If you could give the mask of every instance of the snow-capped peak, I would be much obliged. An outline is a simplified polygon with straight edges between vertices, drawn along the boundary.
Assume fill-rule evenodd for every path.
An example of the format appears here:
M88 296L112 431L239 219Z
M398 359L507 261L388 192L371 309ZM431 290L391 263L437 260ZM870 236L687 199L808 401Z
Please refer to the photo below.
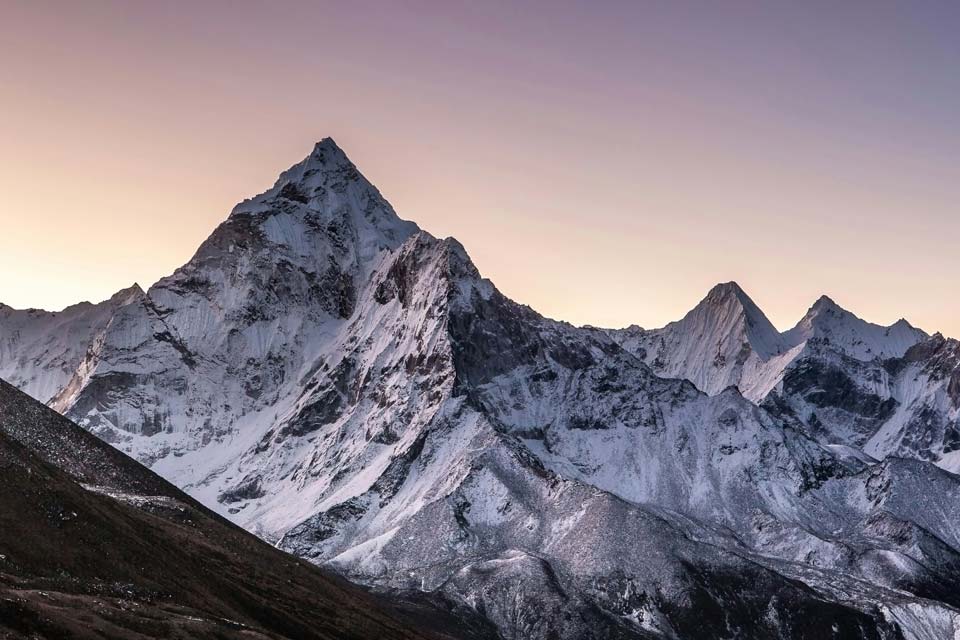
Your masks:
M632 328L611 333L612 337L630 352L639 356L661 376L688 379L701 390L712 395L740 382L746 369L752 372L764 367L764 363L785 352L787 348L781 335L755 303L735 281L715 285L702 300L681 319L662 328L646 331L639 328Z
M345 170L352 173L348 177L353 180L365 180L356 167L332 138L326 137L316 143L308 156L281 174L275 186L282 186L290 182L300 183L306 181L318 171Z
M718 332L742 335L759 356L766 358L781 352L783 344L779 333L762 311L736 282L731 281L714 286L707 295L681 322L695 321L699 327L714 334L718 339L723 337Z
M711 300L716 301L734 298L741 302L750 300L746 293L735 280L722 283L717 283L708 293L705 300Z
M393 250L419 229L416 224L401 219L382 195L361 173L331 138L324 138L315 145L308 156L282 173L270 189L237 205L231 214L230 221L238 222L232 233L261 230L270 240L292 247L302 245L305 232L333 235L332 245L343 247L354 244L359 262L371 262L383 249Z
M794 346L812 339L830 345L859 360L883 359L902 356L910 347L928 336L902 319L887 327L865 321L840 306L825 294L819 298L795 327L783 334L789 345Z
M144 297L145 293L139 284L135 282L131 286L121 290L116 293L108 300L111 305L122 305L129 304L138 300Z

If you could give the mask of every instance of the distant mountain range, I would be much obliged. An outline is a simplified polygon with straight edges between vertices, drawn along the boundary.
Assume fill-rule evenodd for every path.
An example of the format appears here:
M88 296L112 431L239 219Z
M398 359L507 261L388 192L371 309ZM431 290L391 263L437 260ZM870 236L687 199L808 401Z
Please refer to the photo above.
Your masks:
M57 313L0 308L0 376L139 460L204 504L274 545L379 589L424 591L490 621L504 638L951 638L960 632L960 443L960 347L955 340L928 335L904 322L878 328L821 297L794 329L780 334L736 283L720 284L684 318L661 329L606 330L552 321L505 297L479 273L458 241L436 238L400 218L332 140L325 139L265 192L238 205L186 265L145 292L135 286L98 305L81 304Z

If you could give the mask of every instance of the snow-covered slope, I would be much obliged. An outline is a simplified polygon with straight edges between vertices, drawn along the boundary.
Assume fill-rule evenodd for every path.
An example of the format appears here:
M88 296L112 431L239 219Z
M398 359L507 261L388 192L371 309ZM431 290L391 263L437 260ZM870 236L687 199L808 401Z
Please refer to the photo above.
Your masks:
M792 357L791 344L782 336L745 292L734 281L715 286L700 303L680 320L659 329L646 331L637 327L611 333L620 344L643 359L659 376L688 379L703 391L712 395L736 385L747 396L764 395L773 384L780 364Z
M50 312L32 309L19 311L0 303L0 378L9 381L40 401L47 402L63 389L81 364L88 348L104 330L112 317L119 309L142 299L144 294L138 285L133 285L100 304L82 303L67 308L60 312Z
M790 334L806 336L803 348L784 370L780 382L760 402L769 409L801 424L803 429L823 442L857 449L878 460L893 455L931 461L950 471L960 471L960 459L956 452L960 447L960 358L956 341L937 335L930 337L902 321L886 328L868 324L822 300Z
M930 337L904 320L886 327L864 321L823 295L793 329L779 334L735 283L720 284L682 320L653 331L632 327L607 333L627 350L645 360L658 375L687 379L712 396L733 385L753 403L760 404L817 440L862 459L899 455L932 461L949 470L960 471L960 419L955 398L947 391L957 363L949 341L939 336Z
M852 438L837 442L812 428L798 403L825 400L791 374L815 353L870 369L890 365L865 353L894 354L910 336L857 338L836 323L811 318L809 329L781 335L736 284L719 285L686 318L661 330L606 331L554 322L506 298L480 274L459 242L434 237L401 220L329 138L261 195L239 205L182 269L121 305L101 305L91 331L66 340L52 329L18 345L15 360L0 351L0 364L24 381L39 379L50 352L82 354L51 396L50 404L256 534L314 562L329 564L366 583L439 592L473 608L513 638L772 637L943 638L958 632L959 480L925 462L870 458ZM917 351L896 376L924 375L951 397L950 347ZM901 454L910 447L891 434L874 446ZM14 324L0 320L0 342L15 334Z
M659 329L645 330L635 326L609 332L625 348L644 359L660 376L688 379L711 396L730 386L737 386L744 395L757 403L782 381L783 374L790 364L804 356L808 346L814 344L856 361L869 362L903 356L910 347L927 338L925 333L902 320L888 327L871 324L842 309L826 296L821 297L794 328L782 333L777 331L762 312L735 282L715 286L703 300L681 320Z
M906 320L902 319L890 326L885 327L864 321L840 307L827 296L821 296L794 328L786 332L783 337L788 344L797 345L810 340L815 340L858 360L865 361L902 357L910 347L927 337L924 332L911 326Z
M330 139L320 142L306 159L282 174L272 189L237 206L185 266L153 286L145 296L113 312L109 322L88 346L85 359L49 403L112 443L148 462L182 455L217 441L219 451L249 424L259 428L294 401L302 385L340 329L354 313L358 296L379 259L397 248L417 227L401 220ZM174 469L164 468L170 477L179 478Z

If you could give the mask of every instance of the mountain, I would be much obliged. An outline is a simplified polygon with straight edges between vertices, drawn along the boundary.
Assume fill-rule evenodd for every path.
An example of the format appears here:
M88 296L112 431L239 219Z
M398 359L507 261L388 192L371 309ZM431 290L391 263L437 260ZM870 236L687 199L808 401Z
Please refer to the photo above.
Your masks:
M635 327L607 332L623 347L643 359L658 375L686 379L711 395L733 385L745 396L836 451L866 460L881 460L892 455L931 461L952 472L960 471L960 360L957 356L957 342L939 335L929 336L902 319L887 328L864 321L824 296L817 300L794 328L779 334L738 286L731 282L712 289L705 300L680 321L659 329L645 330Z
M848 356L861 361L902 357L909 348L928 337L924 332L911 326L907 321L902 319L888 327L879 326L862 320L839 306L827 296L821 296L794 328L784 334L787 343L795 345L810 341L826 344Z
M715 286L703 300L681 320L659 329L645 330L635 326L610 332L612 337L631 352L641 357L660 376L688 379L706 393L713 395L730 386L735 386L751 400L760 401L781 383L785 369L817 346L859 363L902 357L909 348L929 336L902 320L887 328L866 322L840 307L828 297L822 295L793 329L780 333L744 291L734 281Z
M0 385L0 636L62 638L362 638L377 637L402 639L468 637L468 630L451 635L460 622L446 611L428 606L396 605L282 553L229 524L145 468L6 383Z
M759 308L734 281L715 286L700 303L680 320L657 330L647 331L634 327L613 334L620 344L643 359L657 374L666 377L688 379L704 392L714 395L731 386L738 386L747 396L758 386L762 388L769 384L764 375L773 369L768 362L782 360L790 350L790 344L776 329Z
M921 349L930 339L921 334L906 352L886 351L911 340L899 329L890 340L851 336L840 322L812 319L810 329L781 335L737 284L719 285L684 319L658 331L584 329L548 319L504 296L481 275L457 240L436 238L401 218L328 138L263 194L239 204L184 267L120 305L95 305L107 317L81 346L45 318L26 341L0 317L0 337L21 381L52 379L52 353L84 354L48 402L90 431L133 455L198 500L274 545L379 589L423 592L476 613L509 638L944 638L960 632L960 480L919 455L899 457L916 439L883 438L897 453L880 460L813 427L800 402L848 405L855 393L831 397L832 380L797 373L802 363L834 358L901 377L925 375L923 400L952 397L951 346Z
M794 329L785 334L790 338L803 341L804 348L783 372L782 381L762 401L802 423L807 431L827 443L852 448L876 459L898 456L927 460L953 472L960 471L960 401L960 361L957 342L939 335L929 336L901 320L887 328L864 322L826 298L821 298Z

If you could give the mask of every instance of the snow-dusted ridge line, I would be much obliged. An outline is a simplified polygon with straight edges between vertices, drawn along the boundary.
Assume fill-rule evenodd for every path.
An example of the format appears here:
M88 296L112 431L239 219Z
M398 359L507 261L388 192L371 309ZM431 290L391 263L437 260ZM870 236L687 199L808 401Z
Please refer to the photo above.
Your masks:
M829 446L856 448L862 456L882 458L889 454L930 460L951 471L960 471L960 359L957 355L957 342L937 334L931 336L902 319L887 327L866 322L822 295L792 330L777 332L735 282L718 286L683 319L659 329L645 330L636 327L607 331L619 344L645 361L660 376L686 379L711 395L735 385L753 403L764 406Z

